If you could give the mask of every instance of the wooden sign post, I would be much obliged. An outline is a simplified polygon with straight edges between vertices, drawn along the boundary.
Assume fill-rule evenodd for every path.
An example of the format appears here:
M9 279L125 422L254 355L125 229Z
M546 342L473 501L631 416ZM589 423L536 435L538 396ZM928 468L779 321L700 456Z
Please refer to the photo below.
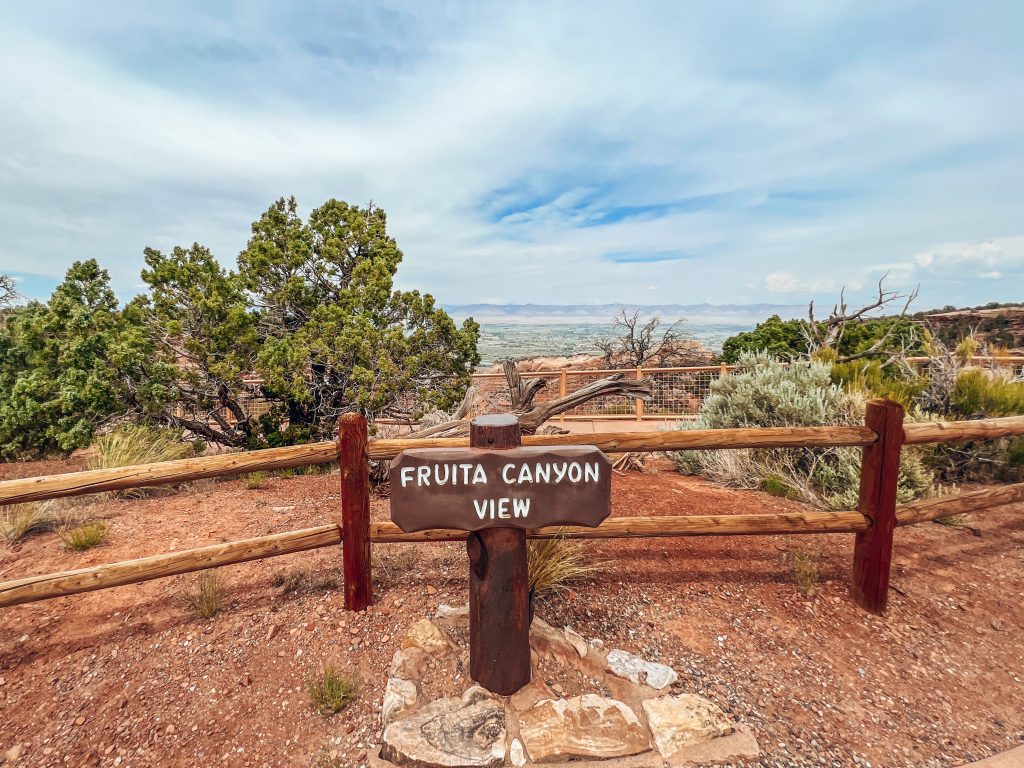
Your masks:
M472 679L496 694L511 695L530 682L529 607L526 530L556 524L598 526L610 513L610 461L594 446L521 447L521 428L514 414L479 416L471 422L469 449L416 449L403 452L391 464L391 518L406 533L434 528L453 528L471 531L466 541L470 568L470 672Z

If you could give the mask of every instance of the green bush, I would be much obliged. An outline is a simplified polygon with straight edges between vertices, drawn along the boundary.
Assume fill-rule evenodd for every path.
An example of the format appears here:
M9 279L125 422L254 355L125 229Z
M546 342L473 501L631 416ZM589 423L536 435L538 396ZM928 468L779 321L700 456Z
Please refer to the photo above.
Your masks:
M962 372L957 379L951 404L954 415L964 418L980 418L1010 416L1024 414L1024 382L1011 380L1008 376L977 369L970 369Z
M710 429L752 427L851 425L863 423L865 400L861 394L847 390L832 381L830 364L823 362L796 363L787 366L763 353L745 353L738 358L738 371L715 382L696 419L683 428ZM790 498L796 498L831 509L850 509L856 506L859 486L860 450L848 448L803 448L799 449L762 449L678 452L672 455L681 471L702 476L730 487L760 489ZM915 452L905 451L901 467L899 498L904 502L926 493L932 485L931 477Z
M929 446L925 449L926 463L942 481L951 483L974 482L1024 482L1024 438L1014 437L949 443ZM1024 382L1014 381L1007 374L976 369L968 369L958 373L949 400L949 413L943 416L963 419L1011 416L1024 414Z
M850 362L832 364L831 377L834 382L851 391L858 391L869 397L891 399L901 404L909 412L917 409L917 400L928 385L927 378L890 366L884 368L879 360L862 359Z

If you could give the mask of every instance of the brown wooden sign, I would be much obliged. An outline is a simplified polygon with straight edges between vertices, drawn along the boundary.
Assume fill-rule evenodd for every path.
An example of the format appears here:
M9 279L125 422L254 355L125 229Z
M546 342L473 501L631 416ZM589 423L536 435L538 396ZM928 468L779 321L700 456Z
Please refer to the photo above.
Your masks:
M447 528L473 531L496 527L529 529L559 524L597 526L610 514L611 501L610 486L611 464L608 458L595 446L520 447L502 450L474 448L438 449L414 449L403 452L391 462L391 518L405 533L435 528Z

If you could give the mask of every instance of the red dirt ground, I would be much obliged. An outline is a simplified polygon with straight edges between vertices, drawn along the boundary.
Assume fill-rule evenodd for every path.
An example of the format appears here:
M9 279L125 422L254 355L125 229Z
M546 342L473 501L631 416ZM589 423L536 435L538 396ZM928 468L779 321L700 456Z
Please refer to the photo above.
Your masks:
M1007 507L977 518L979 533L927 523L898 531L890 607L884 619L865 615L846 597L853 535L662 539L586 543L606 564L596 580L537 607L544 619L678 668L686 688L709 697L756 731L766 766L953 766L1019 745L1024 738L1024 507ZM466 557L460 544L433 543L374 547L377 604L363 614L345 614L337 586L287 594L273 576L303 570L321 580L339 579L340 555L334 548L221 568L228 598L227 608L209 621L192 617L185 602L194 574L2 610L0 625L0 755L20 745L19 766L317 766L365 764L366 753L377 740L377 717L388 665L406 627L441 604L466 602ZM0 581L321 524L334 516L340 495L337 474L269 479L262 490L248 490L240 480L199 483L174 494L139 500L77 501L75 512L109 519L111 531L104 545L80 554L64 550L55 534L41 534L0 552ZM632 473L614 479L614 514L622 516L774 511L802 507L761 494L730 491L664 469L656 474ZM325 663L334 663L362 681L357 702L327 719L311 709L305 681ZM795 583L788 560L798 551L818 564L818 593L808 598ZM73 465L0 465L0 478L69 470ZM386 519L387 501L374 499L374 518Z

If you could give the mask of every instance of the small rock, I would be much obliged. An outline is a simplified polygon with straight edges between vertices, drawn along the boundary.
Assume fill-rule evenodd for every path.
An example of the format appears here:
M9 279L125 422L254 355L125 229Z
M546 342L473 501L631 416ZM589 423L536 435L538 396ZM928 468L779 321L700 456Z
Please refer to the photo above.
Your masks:
M402 648L419 648L432 655L447 652L450 646L442 631L429 619L421 619L410 627L402 642Z
M271 507L271 511L280 513L281 512L286 512L291 511L295 509L295 505L290 505L286 506L275 506Z
M403 766L469 766L496 767L504 764L506 735L504 707L500 703L489 697L467 705L462 699L452 698L440 699L388 725L383 731L381 758Z
M411 680L421 680L430 658L429 654L419 647L401 648L394 653L390 669L390 676Z
M350 629L350 634L353 635L357 635L359 632L359 627L357 626L352 626Z
M3 756L4 762L13 763L17 761L23 753L24 749L24 745L19 743L8 749Z
M78 716L74 721L74 725L76 726L80 726L84 724L85 722L85 717L83 716Z
M251 675L248 673L244 673L241 680L242 685L246 687L250 686L252 681Z
M521 741L517 738L512 741L509 750L509 758L512 765L518 768L526 764L526 760L525 751Z
M696 694L681 694L675 696L669 695L643 701L642 705L657 747L663 758L668 759L685 747L730 734L735 730L721 709L712 702Z
M468 604L463 606L457 607L451 606L447 604L439 604L435 611L435 618L440 619L453 619L468 618L469 610Z
M172 724L168 724L165 730L166 734L170 735L175 733L175 726Z
M593 694L587 694L570 699L544 700L519 715L520 735L533 762L551 762L576 758L598 758L621 757L647 752L651 748L647 730L632 709L622 702Z
M438 591L437 588L432 585L428 585L426 588L426 593L431 596L436 595Z
M565 627L563 631L570 644L574 647L581 658L586 658L590 647L585 638L573 630L569 627Z
M386 683L381 712L382 725L387 726L398 714L415 705L418 697L418 691L415 684L407 680L391 676Z
M266 641L268 642L273 639L279 630L281 625L274 624L269 627L266 637Z
M991 621L991 625L994 630L999 631L1003 631L1005 628L1005 623L1001 619L997 618L993 618Z
M354 760L358 763L364 761L367 755L366 750L359 750L354 756Z
M668 687L678 680L678 675L671 667L655 662L650 662L621 650L614 649L608 652L607 663L608 670L617 676L631 681L637 684L646 685L658 690Z

